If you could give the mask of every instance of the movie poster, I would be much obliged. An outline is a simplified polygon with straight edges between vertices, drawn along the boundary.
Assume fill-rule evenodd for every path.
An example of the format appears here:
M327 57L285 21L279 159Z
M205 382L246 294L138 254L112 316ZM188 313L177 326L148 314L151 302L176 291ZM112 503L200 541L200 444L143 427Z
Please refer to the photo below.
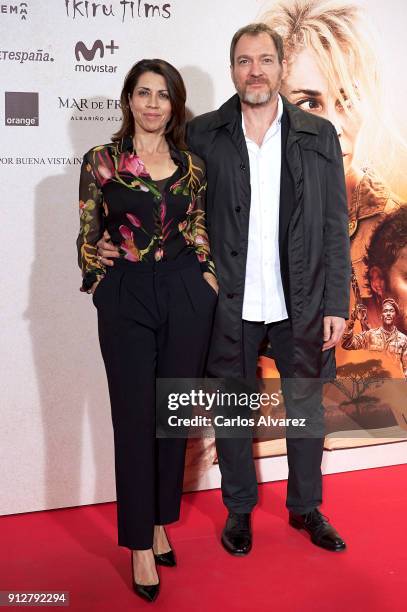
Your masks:
M401 109L403 105L403 84L390 82L394 75L394 59L398 61L397 41L403 32L397 23L392 23L392 6L401 2L354 2L322 0L270 0L263 3L255 21L264 21L283 37L288 70L280 91L291 102L307 112L329 119L335 127L341 144L347 191L352 272L349 318L341 344L336 351L338 382L325 403L328 434L325 448L343 448L398 441L407 435L407 414L401 400L407 371L407 180L405 172L407 157L407 125ZM285 440L259 440L254 444L256 457L285 454ZM214 444L209 441L190 442L190 446L199 445L199 460L203 466L216 459ZM264 379L278 377L274 361L261 357L260 364Z

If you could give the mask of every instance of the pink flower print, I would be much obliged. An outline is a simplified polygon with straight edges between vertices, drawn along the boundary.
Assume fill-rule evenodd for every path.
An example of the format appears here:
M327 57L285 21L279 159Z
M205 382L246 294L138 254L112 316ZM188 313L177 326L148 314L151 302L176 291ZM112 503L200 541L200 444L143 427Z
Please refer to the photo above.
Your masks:
M205 245L209 244L208 243L207 239L203 236L199 234L197 235L196 235L194 240L195 244L199 246Z
M160 219L162 224L164 224L166 213L166 204L163 200L160 206Z
M79 213L81 217L84 212L85 212L86 208L86 203L82 200L80 200L79 203Z
M167 210L167 206L165 200L163 200L160 206L160 218L162 229L162 237L164 241L168 238L170 232L169 228L172 222L171 218L166 224L165 221Z
M122 154L120 158L119 165L119 172L126 172L138 177L145 177L149 175L141 159L136 155L132 155Z
M120 233L125 240L132 240L133 238L133 232L126 226L125 225L121 225L119 228Z
M101 180L102 185L103 185L109 180L112 178L113 174L110 169L106 166L101 164L98 168L98 173Z
M114 174L114 167L112 161L107 154L104 155L100 150L97 154L98 162L96 165L96 169L99 180L102 186L108 181L111 180Z
M181 179L178 180L170 186L170 189L171 191L174 190L181 185Z
M206 260L206 255L202 253L198 253L197 255L199 262L205 262Z
M133 225L138 228L140 228L142 224L141 223L139 219L135 215L128 213L126 213L126 216L132 224ZM123 227L125 227L124 225Z
M192 200L190 203L186 213L188 215L189 213L190 215L193 210L194 210L195 206L195 200Z
M178 229L180 233L181 232L184 231L187 226L187 220L183 220L185 221L179 223L178 225Z
M120 246L126 254L124 258L134 262L140 261L140 255L138 250L134 242L133 237L133 233L126 225L121 225L119 228L120 233L124 239Z
M163 227L163 240L165 241L168 237L170 233L170 229L169 228L172 222L172 219L170 219Z
M155 261L159 261L163 258L164 254L164 253L163 249L159 249L161 248L157 249L156 250L154 256L155 257Z

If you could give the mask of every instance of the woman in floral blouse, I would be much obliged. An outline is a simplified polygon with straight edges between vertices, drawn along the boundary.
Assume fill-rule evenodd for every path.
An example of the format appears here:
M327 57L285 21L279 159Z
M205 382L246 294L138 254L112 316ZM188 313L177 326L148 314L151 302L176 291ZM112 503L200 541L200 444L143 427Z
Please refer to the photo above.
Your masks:
M108 379L114 435L118 525L118 544L131 549L134 590L145 599L152 602L158 595L159 585L156 564L175 566L176 561L162 525L178 520L182 489L185 449L185 439L155 439L155 378L193 378L203 376L207 351L218 288L205 225L205 168L202 160L188 151L184 142L186 93L182 78L176 69L163 60L142 60L133 66L126 77L121 96L123 119L121 128L109 144L94 147L84 156L80 181L80 230L77 242L79 261L83 277L81 291L92 293L98 316L99 339ZM120 253L114 267L104 267L98 258L96 245L106 228Z

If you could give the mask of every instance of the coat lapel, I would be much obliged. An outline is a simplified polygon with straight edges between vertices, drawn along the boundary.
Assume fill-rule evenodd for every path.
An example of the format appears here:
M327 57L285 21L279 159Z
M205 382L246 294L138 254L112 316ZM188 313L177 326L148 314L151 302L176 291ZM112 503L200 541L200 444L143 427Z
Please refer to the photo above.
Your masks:
M250 175L249 158L245 139L242 126L242 117L240 100L237 94L236 94L218 109L218 117L214 127L216 129L223 127L227 130L238 152L245 171L246 171L250 182Z
M289 130L288 112L284 111L282 116L281 127L281 167L280 190L279 225L279 239L280 261L281 259L286 235L290 219L295 206L296 201L293 184L293 179L287 161L287 145Z

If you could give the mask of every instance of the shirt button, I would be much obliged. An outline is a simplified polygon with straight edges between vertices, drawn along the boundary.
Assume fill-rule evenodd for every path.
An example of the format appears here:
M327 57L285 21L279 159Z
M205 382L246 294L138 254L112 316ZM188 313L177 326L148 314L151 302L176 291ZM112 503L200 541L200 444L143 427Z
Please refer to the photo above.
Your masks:
M238 255L238 252L236 251L231 251L230 255L231 253L231 257L232 256L234 257Z
M241 211L241 207L240 206L236 206L235 209L235 211L239 213Z
M242 162L240 165L240 169L244 171L246 170L246 167L244 163Z
M234 294L232 293L228 293L227 296L228 299L230 299L234 298Z

